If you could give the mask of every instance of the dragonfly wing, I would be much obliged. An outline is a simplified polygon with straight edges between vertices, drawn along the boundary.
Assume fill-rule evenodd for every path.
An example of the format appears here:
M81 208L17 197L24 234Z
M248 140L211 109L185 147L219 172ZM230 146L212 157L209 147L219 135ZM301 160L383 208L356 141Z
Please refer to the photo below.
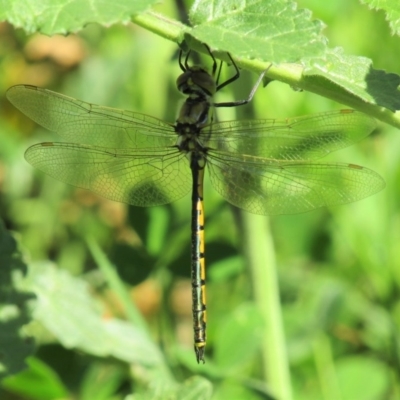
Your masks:
M280 162L248 156L233 155L210 151L208 155L208 166L212 184L222 197L234 205L252 213L264 215L292 214L310 211L321 207L338 205L353 202L369 196L381 190L385 185L384 181L378 174L371 170L352 164L309 163L294 161L284 161Z
M29 148L25 154L26 160L35 167L54 178L75 186L91 190L96 193L109 199L138 206L151 206L165 204L181 198L191 190L191 177L189 165L183 154L172 148L167 150L150 150L108 149L97 146L78 145L73 143L56 143L50 142L37 144Z
M282 120L268 119L264 120L230 121L213 124L211 128L212 134L205 136L205 145L213 149L228 152L237 153L278 160L310 160L320 158L331 152L344 148L368 136L376 127L376 121L365 114L352 110L341 110ZM205 133L210 130L204 129Z
M158 119L142 114L95 105L78 100L44 89L28 85L16 85L7 90L7 97L13 105L34 121L47 129L55 132L72 143L80 143L115 148L143 148L169 146L175 144L177 137L174 131L174 127Z

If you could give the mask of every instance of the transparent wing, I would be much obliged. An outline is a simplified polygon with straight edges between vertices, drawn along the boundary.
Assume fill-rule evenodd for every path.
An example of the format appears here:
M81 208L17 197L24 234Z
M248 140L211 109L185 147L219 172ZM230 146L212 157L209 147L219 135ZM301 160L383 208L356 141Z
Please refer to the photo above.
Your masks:
M97 146L80 145L72 143L55 143L49 142L35 145L30 147L25 154L27 161L35 167L54 178L75 186L91 190L109 199L138 206L151 206L165 204L181 198L191 190L191 175L188 162L184 155L176 149L154 150L107 149Z
M7 97L12 104L34 121L47 129L55 132L72 143L79 143L114 148L142 148L170 146L175 144L177 137L173 126L155 118L142 114L95 105L78 100L44 89L28 85L16 85L7 90Z
M369 196L381 190L385 185L384 181L378 174L371 170L352 164L304 163L306 162L290 161L280 162L251 156L237 155L210 151L207 159L211 182L213 186L227 201L240 208L256 214L266 215L289 214L300 213L326 206L333 206L353 202Z
M233 153L237 153L279 160L310 160L320 158L331 152L344 148L356 142L369 135L376 127L375 120L366 115L353 110L342 110L283 120L268 119L264 120L230 121L212 124L208 129L204 127L203 139L207 147L217 150Z

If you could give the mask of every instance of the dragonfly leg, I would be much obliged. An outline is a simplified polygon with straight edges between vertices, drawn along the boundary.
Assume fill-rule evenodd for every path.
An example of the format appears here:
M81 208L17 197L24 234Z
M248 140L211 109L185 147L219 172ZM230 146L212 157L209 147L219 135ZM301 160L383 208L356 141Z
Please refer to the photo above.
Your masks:
M183 53L182 48L179 52L179 64L180 68L183 72L187 72L186 71L191 68L190 67L188 63L189 56L191 52L191 50L188 51L185 57L185 59L183 63L182 61L182 57Z
M216 107L234 107L243 105L247 104L251 101L263 78L268 71L271 67L273 63L271 63L266 70L261 73L258 79L252 89L247 99L239 100L230 102L214 103L213 106ZM220 87L218 85L217 89L218 91ZM230 83L234 81L232 79L231 82L227 82L230 80L226 82ZM224 85L224 87L226 83L225 81Z

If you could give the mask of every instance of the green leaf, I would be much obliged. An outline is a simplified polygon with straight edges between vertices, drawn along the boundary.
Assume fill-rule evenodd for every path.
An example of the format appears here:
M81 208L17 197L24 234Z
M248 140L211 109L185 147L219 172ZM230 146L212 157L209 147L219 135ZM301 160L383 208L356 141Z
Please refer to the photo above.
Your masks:
M191 400L206 400L211 399L212 391L212 386L210 382L202 377L195 376L180 384L172 384L166 381L164 382L158 381L152 382L149 388L144 392L134 396L134 400L161 400L168 399Z
M360 110L400 128L400 116L391 112L400 109L400 93L398 89L400 79L398 75L372 69L372 60L362 57L344 55L342 48L326 49L326 40L320 33L323 27L322 22L310 20L310 10L296 10L292 3L282 0L259 1L255 0L243 1L233 1L223 0L216 3L204 0L198 0L194 5L191 12L191 20L196 24L192 30L186 30L185 36L189 46L199 51L204 51L198 42L205 42L213 49L230 52L240 67L259 73L264 70L273 62L273 66L266 74L269 79L279 80L299 89L313 92ZM255 57L259 60L249 60Z
M115 2L95 0L88 6L87 2L53 0L45 2L32 2L18 0L10 7L3 1L3 10L0 4L0 17L30 32L39 30L48 34L65 33L82 29L89 21L104 25L131 20L135 23L170 40L180 43L185 39L189 47L206 53L205 47L200 42L207 43L213 50L230 51L239 67L259 73L274 63L266 75L268 79L279 80L299 89L313 92L369 114L396 127L400 127L400 115L392 112L399 109L400 97L397 87L400 80L399 76L372 69L372 61L362 57L345 56L340 49L328 50L326 46L327 40L321 33L324 26L321 21L312 21L310 10L297 10L294 2L283 0L196 0L192 8L190 14L194 27L188 27L164 15L144 11L152 4L154 0L144 0L133 2L125 0L116 6ZM396 8L392 3L391 12ZM58 1L56 7L53 2Z
M328 52L325 58L318 58L306 61L307 67L297 64L289 63L273 65L267 73L268 78L284 82L298 90L305 90L315 93L366 113L375 118L400 128L400 113L391 111L400 109L400 93L397 89L400 77L396 74L372 69L372 61L363 57L349 56L344 56L342 50L337 48ZM257 72L268 67L269 63L254 61L240 60L240 66Z
M244 304L227 317L219 330L214 343L215 349L214 363L219 367L231 371L240 368L253 358L255 354L260 348L262 337L262 333L263 319L259 312L253 304Z
M387 367L382 363L376 360L369 358L352 356L340 360L336 365L337 376L343 400L351 400L356 399L371 400L375 399L386 398L390 384L390 373Z
M32 286L38 298L34 314L35 319L39 320L66 348L76 348L93 355L100 357L111 356L130 363L139 363L145 366L152 366L159 365L162 359L158 349L142 330L122 320L102 318L101 308L90 294L89 286L84 280L73 277L66 271L59 270L49 263L43 263L35 267L30 275Z
M6 0L1 0L0 7L0 20L7 20L16 27L23 28L26 32L30 33L38 31L47 35L64 34L77 31L81 29L89 23L97 23L107 26L117 23L126 23L130 22L131 16L144 11L157 1L153 0L137 0L133 1L129 0L110 1L94 0L46 0L42 1L20 0L15 0L11 2Z
M213 49L228 51L238 57L256 58L277 63L298 61L305 58L318 56L324 53L327 39L320 34L324 24L320 21L310 21L311 12L305 9L297 10L294 2L283 0L225 0L219 1L197 0L191 9L190 18L194 27L189 33L198 40L209 45Z
M47 400L67 398L68 392L58 376L54 371L39 359L31 357L27 361L29 368L15 376L6 378L1 385L12 393L20 395L30 399Z
M226 258L219 261L213 263L213 268L209 270L208 279L214 283L224 282L231 278L235 276L239 273L243 271L244 267L242 258L238 256L234 256L232 257Z
M275 398L277 397L269 397L263 392L264 396L261 396L254 391L250 389L245 387L239 380L224 380L218 386L213 396L213 400L223 400L227 399L234 400L239 400L243 399L250 400L257 400L264 399L266 400Z
M364 57L350 56L343 54L343 49L337 48L328 52L325 58L312 60L312 67L307 68L304 73L305 82L316 84L325 85L327 90L338 90L357 97L363 101L372 104L380 105L393 111L400 109L400 92L397 90L400 83L400 76L395 74L373 69L371 60ZM333 88L332 85L340 87Z
M12 374L14 374L26 368L24 360L34 352L34 343L32 339L25 336L21 330L32 319L28 308L28 301L34 297L33 293L26 292L19 288L23 276L26 272L26 266L21 259L21 255L17 248L16 241L5 228L0 219L0 379Z
M212 386L210 382L204 378L195 376L187 380L181 385L179 387L176 394L176 399L189 400L206 400L211 398L212 390Z
M108 365L104 363L95 362L87 368L81 387L79 398L81 400L108 400L112 399L113 394L116 393L123 381L126 377L126 373L121 365Z
M386 14L386 18L388 21L393 34L400 35L400 3L396 0L361 0L361 3L367 4L370 8L379 10L379 9L383 10Z

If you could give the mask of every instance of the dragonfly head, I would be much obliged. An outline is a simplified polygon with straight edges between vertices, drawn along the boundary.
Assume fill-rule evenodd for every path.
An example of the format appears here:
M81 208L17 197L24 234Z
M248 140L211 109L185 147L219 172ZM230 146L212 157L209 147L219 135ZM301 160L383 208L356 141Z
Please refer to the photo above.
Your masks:
M215 94L216 90L216 83L214 79L203 67L194 66L185 70L178 78L176 83L178 90L186 95L204 98L209 97Z

